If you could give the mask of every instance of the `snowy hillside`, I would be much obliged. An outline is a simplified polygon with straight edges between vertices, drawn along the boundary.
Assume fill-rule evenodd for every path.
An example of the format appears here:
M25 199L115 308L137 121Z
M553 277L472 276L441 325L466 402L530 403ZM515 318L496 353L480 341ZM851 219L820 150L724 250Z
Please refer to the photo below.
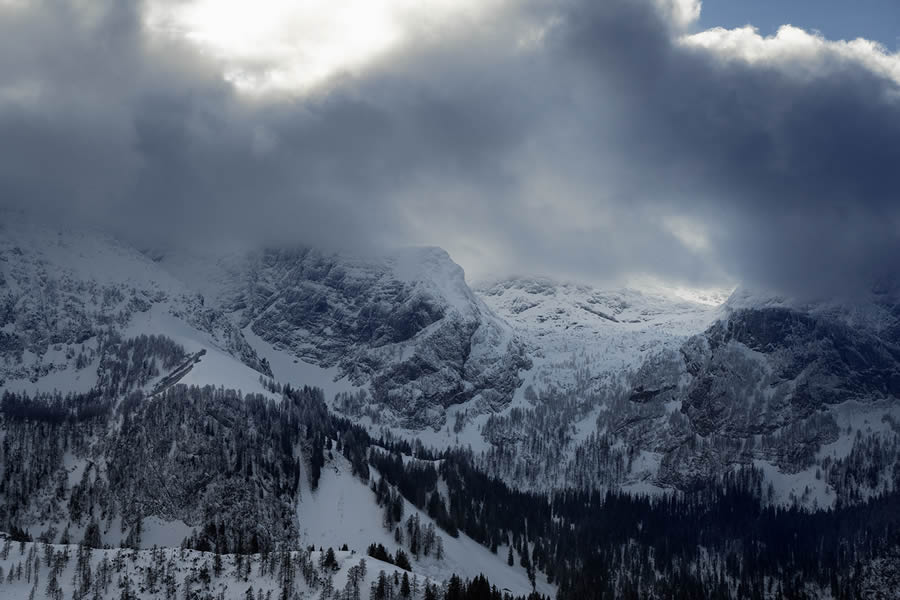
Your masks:
M210 598L230 600L329 597L333 591L355 597L369 597L370 591L388 587L392 597L399 596L402 589L409 589L409 598L423 598L426 587L441 585L419 574L411 573L385 562L350 551L332 551L332 560L325 560L329 552L300 550L251 555L217 555L212 553L166 548L145 550L121 549L95 549L79 545L51 545L27 542L23 543L0 540L0 574L0 598L25 599L95 598L99 599Z
M193 368L188 381L262 391L257 381L259 374L271 374L237 328L220 312L205 306L201 298L140 253L110 237L96 232L54 230L8 217L0 225L0 382L6 390L85 392L97 384L96 372L111 336L163 335L179 340L191 354L205 349L208 355Z
M346 422L331 420L317 390L285 390L280 403L261 396L240 396L230 391L179 385L150 397L131 395L115 409L102 404L86 416L77 411L89 398L67 398L61 405L35 398L30 405L4 395L4 444L0 459L5 475L0 514L37 539L49 543L84 542L93 546L120 546L145 549L182 546L227 555L312 546L346 548L362 557L376 543L396 558L398 566L405 551L408 570L442 583L457 575L471 580L484 573L491 582L521 596L533 590L527 569L506 565L502 546L493 553L454 528L448 533L429 516L433 506L444 506L446 502L440 479L422 490L422 505L404 499L367 464L366 454L374 448L372 440ZM552 595L555 588L544 577L532 574L538 589ZM378 500L376 479L393 500ZM191 557L177 559L177 569L193 562ZM384 521L388 507L398 523ZM42 431L35 434L29 424L40 422ZM209 578L201 576L204 591Z
M325 465L316 490L312 490L306 481L302 480L297 508L300 525L300 538L304 543L320 547L341 547L345 544L358 553L364 553L370 544L382 544L392 555L399 549L408 550L408 546L397 542L394 534L383 526L384 509L375 503L373 491L351 473L351 465L339 454ZM442 547L442 558L422 555L414 559L413 568L415 573L440 581L447 580L453 573L472 578L483 572L492 583L517 595L527 595L532 589L526 571L518 566L508 566L505 561L509 546L500 546L495 554L462 533L459 537L449 536L438 529ZM404 521L416 516L424 525L434 522L426 513L402 498ZM552 596L556 587L548 584L545 577L540 576L537 589L540 593Z

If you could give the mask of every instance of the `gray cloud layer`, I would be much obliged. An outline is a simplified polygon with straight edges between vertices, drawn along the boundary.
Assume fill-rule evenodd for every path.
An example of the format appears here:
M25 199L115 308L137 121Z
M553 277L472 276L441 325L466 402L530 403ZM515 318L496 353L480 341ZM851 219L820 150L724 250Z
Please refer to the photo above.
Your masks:
M0 31L0 204L109 225L151 244L219 236L270 242L297 241L341 247L426 242L446 247L468 270L477 272L538 272L596 280L647 272L674 281L711 284L734 279L796 293L832 294L897 271L900 143L900 92L896 78L879 66L892 58L822 42L813 53L779 46L773 57L754 61L724 45L712 49L684 41L682 31L651 1L609 0L605 2L511 3L481 27L457 27L413 42L353 77L339 78L305 98L245 98L221 78L221 65L189 45L148 34L134 4L114 2L88 15L65 3L49 2L4 11ZM522 32L543 27L544 34L522 45Z

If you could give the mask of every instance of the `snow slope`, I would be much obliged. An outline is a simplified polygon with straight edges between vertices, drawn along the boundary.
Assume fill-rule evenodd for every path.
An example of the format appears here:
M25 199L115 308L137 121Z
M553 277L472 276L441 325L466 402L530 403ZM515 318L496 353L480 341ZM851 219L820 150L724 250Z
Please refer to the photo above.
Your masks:
M392 534L382 526L383 509L376 504L374 494L367 485L352 475L349 463L339 453L323 467L318 489L310 490L307 478L302 478L298 515L301 539L304 543L317 547L342 547L345 543L351 549L363 554L371 543L382 543L392 554L402 546L396 543ZM462 533L455 539L439 529L445 554L443 559L422 556L418 561L413 556L413 571L438 581L446 580L454 573L466 578L473 578L480 574L486 575L492 584L518 595L528 595L532 590L526 571L520 566L509 567L506 563L506 548L501 548L496 555ZM417 514L424 525L432 522L429 516L404 499L404 519ZM548 583L544 574L538 574L537 588L540 593L554 596L556 587ZM372 478L377 480L377 473L373 472Z
M260 381L261 373L242 363L219 347L210 335L193 327L170 313L165 306L155 305L145 312L135 316L122 334L126 337L133 337L142 333L163 335L182 345L190 355L206 350L199 361L179 383L201 386L208 385L238 390L244 393L258 393L277 399Z
M588 378L597 382L609 382L640 366L651 355L679 345L690 336L704 330L718 315L717 306L685 300L673 295L665 295L660 291L645 293L634 289L600 290L584 285L557 282L544 278L520 278L479 286L477 290L488 306L513 326L517 334L527 341L535 364L528 372L525 384L538 388L549 386L564 387L574 386L577 378Z

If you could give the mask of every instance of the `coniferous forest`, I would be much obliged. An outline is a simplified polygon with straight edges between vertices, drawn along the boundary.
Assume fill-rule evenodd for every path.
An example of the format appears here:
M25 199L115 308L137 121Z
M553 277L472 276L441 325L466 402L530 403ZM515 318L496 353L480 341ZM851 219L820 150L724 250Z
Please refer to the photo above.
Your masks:
M3 440L0 515L13 540L58 541L58 531L32 531L35 510L76 526L87 525L81 544L98 547L97 524L117 516L128 533L125 545L139 548L143 515L164 515L199 524L181 545L186 549L218 555L268 555L301 543L292 512L302 473L314 490L330 455L341 454L384 512L383 526L405 544L395 553L373 543L367 554L386 563L415 570L409 559L442 555L443 537L467 536L495 552L508 547L507 559L524 568L533 582L539 574L558 587L558 598L815 598L826 592L839 599L864 597L881 559L895 557L900 547L900 496L895 491L851 505L816 511L765 504L762 473L752 468L739 469L722 480L692 492L649 497L619 492L560 490L548 495L519 491L477 469L472 452L460 449L438 451L391 436L375 438L363 428L329 412L320 389L280 386L280 400L215 388L175 385L150 398L136 392L115 403L101 392L30 397L6 392L0 401L5 436ZM495 598L489 582L481 578L466 582L455 578L442 593L444 598ZM56 476L68 452L91 457L94 465L70 488ZM429 516L437 528L403 512L402 498ZM48 491L68 501L36 502L34 495Z

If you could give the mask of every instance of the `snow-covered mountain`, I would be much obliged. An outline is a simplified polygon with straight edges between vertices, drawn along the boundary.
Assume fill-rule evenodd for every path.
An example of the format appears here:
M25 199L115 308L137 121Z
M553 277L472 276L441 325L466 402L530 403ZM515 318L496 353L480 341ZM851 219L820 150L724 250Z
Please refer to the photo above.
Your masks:
M462 402L479 411L508 401L518 383L518 367L528 363L507 325L494 317L467 288L460 269L441 250L407 250L379 260L355 260L306 252L244 254L229 265L240 271L208 269L203 280L185 276L193 264L174 265L165 256L144 254L100 232L55 230L14 218L3 222L0 237L0 300L2 307L0 394L3 483L0 487L0 529L14 525L47 542L79 541L92 530L99 545L212 547L227 552L313 544L349 548L362 556L370 544L381 543L392 554L405 547L413 558L415 574L442 582L455 573L472 579L480 573L521 595L532 589L527 572L462 534L443 535L441 556L409 550L419 544L384 527L382 506L366 482L379 473L360 468L372 442L360 440L347 421L332 424L322 393L302 386L325 383L333 402L334 390L344 390L374 415L380 406L394 411L393 419L428 425L416 410L437 420L446 406ZM424 509L406 501L405 517L416 516L416 531L435 531L435 521ZM312 289L333 305L304 316ZM330 259L327 277L310 266ZM263 282L271 276L275 290L267 297ZM538 578L535 584L549 593L554 587Z
M160 546L255 554L281 548L344 546L361 555L375 543L393 557L400 549L413 555L413 573L438 583L455 573L472 578L480 572L517 594L555 591L554 569L574 558L550 559L547 544L565 545L584 512L553 499L555 493L686 493L723 486L751 487L764 504L842 507L893 496L900 488L900 303L893 287L883 285L866 298L810 303L740 288L721 306L716 294L695 295L660 289L604 289L541 278L512 278L470 288L460 267L440 248L412 248L360 257L311 249L234 249L222 254L138 250L103 233L53 229L13 217L0 223L0 525L53 544L90 538L93 545Z
M0 386L9 390L84 392L95 386L104 349L123 336L165 335L185 345L187 352L208 351L208 356L185 382L204 383L247 389L248 385L259 387L256 380L260 374L272 375L235 325L222 312L204 305L203 298L136 250L102 233L52 229L6 214L0 228Z
M547 278L514 278L477 287L485 302L511 325L519 337L526 341L534 366L523 375L524 383L513 409L481 420L481 432L488 443L482 466L515 485L545 489L569 486L584 487L608 486L643 489L656 483L658 457L650 454L633 455L634 450L622 444L619 434L627 411L622 407L643 365L678 349L694 335L701 333L722 315L718 306L656 290L648 291L626 288L607 290L581 284L557 282Z
M464 404L472 413L487 413L507 406L520 383L519 372L531 366L522 344L507 324L495 316L467 286L462 269L439 248L408 248L377 256L364 257L330 254L307 248L287 250L250 251L222 261L175 254L161 261L174 272L202 273L206 299L228 314L246 335L295 360L333 372L332 379L346 379L354 388L365 390L364 406L379 423L415 429L439 429L445 424L448 408ZM345 412L353 413L359 401L344 399Z
M830 505L836 501L851 502L897 487L898 481L891 465L896 461L900 386L900 339L897 335L900 313L894 294L880 293L854 301L801 303L739 289L724 306L722 318L684 345L667 366L644 369L642 386L663 390L656 402L678 402L694 433L705 441L702 454L679 449L663 467L661 477L683 482L685 476L705 479L733 465L754 463L773 473L773 482L791 483L796 496L805 495L807 501ZM849 474L866 464L870 477L864 478ZM705 456L684 468L684 455ZM680 386L673 381L672 373L680 373Z
M515 278L469 287L460 268L439 248L413 248L365 257L322 252L312 249L242 250L214 256L174 252L143 253L101 233L52 230L14 218L6 223L0 241L2 382L5 390L87 392L123 368L112 357L134 352L128 340L155 334L181 345L184 354L167 359L179 363L203 353L175 378L184 384L211 385L270 395L259 375L284 383L321 386L330 407L378 432L383 427L439 447L471 445L484 469L524 489L608 486L651 491L695 486L738 466L757 465L778 488L773 497L786 502L805 494L807 501L830 504L839 496L871 493L894 485L886 473L863 492L857 484L843 485L840 472L853 449L862 453L871 436L856 445L852 438L866 421L877 421L876 434L887 436L896 413L898 305L889 287L856 302L804 303L739 287L721 307L714 293L701 298L658 288L608 290L542 278ZM158 355L144 370L131 367L123 392L160 384L166 360ZM826 474L811 482L815 470Z
M437 248L412 248L373 258L340 256L307 249L248 252L222 260L199 261L187 255L147 256L108 236L92 232L56 231L25 222L5 222L0 237L0 353L0 381L9 389L84 391L92 387L103 338L109 331L127 334L163 334L185 344L192 354L202 349L211 353L195 370L210 370L215 360L219 367L209 378L188 380L249 390L258 387L251 377L227 377L229 369L220 355L232 356L254 371L271 377L271 368L258 351L278 362L295 362L301 367L281 370L285 382L304 378L303 364L346 382L331 389L364 390L366 406L379 413L381 421L415 428L443 426L447 407L464 403L471 412L489 412L507 405L520 382L519 371L531 365L522 345L503 321L495 317L466 285L462 269Z
M601 486L657 493L667 488L688 489L719 479L735 468L754 467L762 472L771 502L829 506L875 495L898 486L897 473L890 467L897 460L900 411L898 388L897 301L886 285L867 299L807 303L740 288L720 307L667 294L627 290L607 291L531 278L505 281L478 288L487 304L510 323L532 352L534 368L524 374L525 385L511 409L482 419L480 430L488 444L481 459L482 467L515 485L543 489L573 486L591 489ZM849 473L861 467L871 474L865 481Z

